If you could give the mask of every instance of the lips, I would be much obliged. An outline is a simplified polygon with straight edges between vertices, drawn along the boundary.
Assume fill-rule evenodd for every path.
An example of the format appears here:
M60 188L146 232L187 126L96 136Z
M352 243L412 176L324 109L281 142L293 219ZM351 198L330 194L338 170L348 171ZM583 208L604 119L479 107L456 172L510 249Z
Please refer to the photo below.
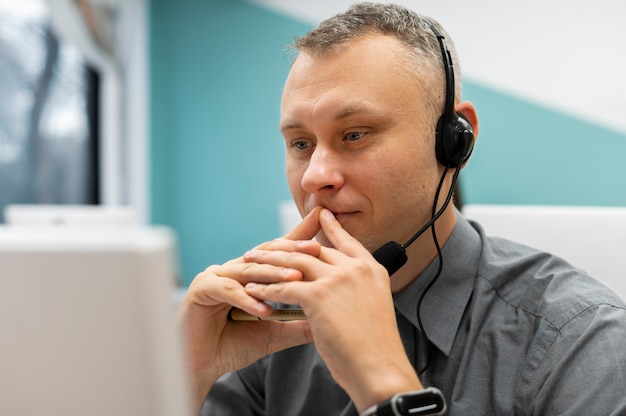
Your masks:
M343 224L347 222L357 214L358 214L358 211L344 212L336 212L332 211L335 217L340 224Z
M343 224L355 217L358 213L359 215L361 211L357 210L352 210L347 207L340 207L335 204L334 206L325 204L318 201L318 203L309 208L305 210L307 214L312 210L314 206L321 206L326 209L332 212L335 217L340 224Z

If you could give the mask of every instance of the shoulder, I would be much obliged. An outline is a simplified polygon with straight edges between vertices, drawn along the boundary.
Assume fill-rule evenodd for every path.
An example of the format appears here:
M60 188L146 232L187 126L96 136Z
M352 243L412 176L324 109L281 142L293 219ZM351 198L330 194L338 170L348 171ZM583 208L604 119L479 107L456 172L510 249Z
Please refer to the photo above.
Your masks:
M478 281L493 291L495 295L512 306L548 320L558 329L576 319L604 309L615 309L618 314L626 310L626 304L613 292L585 271L578 268L566 260L552 254L501 238L483 236L481 259L477 274Z
M523 356L517 392L522 408L528 409L528 403L532 403L531 414L564 414L574 409L588 409L579 414L608 414L626 403L622 390L626 382L626 350L622 347L626 341L626 304L616 294L582 270L563 259L548 253L507 240L483 236L481 257L475 285L473 301L485 320L497 320L497 328L514 327L518 342L527 343Z

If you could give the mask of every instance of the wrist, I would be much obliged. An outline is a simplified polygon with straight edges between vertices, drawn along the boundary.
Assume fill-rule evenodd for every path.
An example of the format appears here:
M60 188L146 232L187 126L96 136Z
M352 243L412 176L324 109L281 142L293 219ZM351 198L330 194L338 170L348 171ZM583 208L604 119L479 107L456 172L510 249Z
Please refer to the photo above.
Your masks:
M407 358L405 365L401 365L402 360L398 360L393 363L386 363L385 365L373 366L368 366L369 370L361 373L358 379L360 383L358 388L352 391L348 391L358 409L362 410L371 406L382 402L399 392L414 391L422 390L423 386Z
M194 376L191 385L192 398L193 398L196 410L197 410L195 414L200 414L200 411L209 393L213 387L215 383L219 377L212 376L200 379Z

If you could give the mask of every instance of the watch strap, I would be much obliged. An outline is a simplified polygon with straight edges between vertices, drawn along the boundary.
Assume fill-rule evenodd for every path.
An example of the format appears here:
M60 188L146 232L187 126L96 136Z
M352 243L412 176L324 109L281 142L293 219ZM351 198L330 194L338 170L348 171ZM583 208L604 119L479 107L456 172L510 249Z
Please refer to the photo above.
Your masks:
M384 416L427 415L443 415L446 410L446 406L445 399L439 389L432 387L425 388L427 389L404 393L399 393L393 396L389 399L377 405L372 406L360 414L360 416Z

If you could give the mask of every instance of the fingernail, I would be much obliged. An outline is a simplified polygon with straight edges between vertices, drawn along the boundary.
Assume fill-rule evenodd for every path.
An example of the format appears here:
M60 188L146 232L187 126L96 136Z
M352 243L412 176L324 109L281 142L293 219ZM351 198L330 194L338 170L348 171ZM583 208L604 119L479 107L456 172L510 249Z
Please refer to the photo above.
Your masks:
M288 276L295 272L296 272L296 270L292 268L284 268L281 270L281 274L284 276Z
M323 213L324 216L330 219L335 219L335 217L333 213L329 210L325 209Z

